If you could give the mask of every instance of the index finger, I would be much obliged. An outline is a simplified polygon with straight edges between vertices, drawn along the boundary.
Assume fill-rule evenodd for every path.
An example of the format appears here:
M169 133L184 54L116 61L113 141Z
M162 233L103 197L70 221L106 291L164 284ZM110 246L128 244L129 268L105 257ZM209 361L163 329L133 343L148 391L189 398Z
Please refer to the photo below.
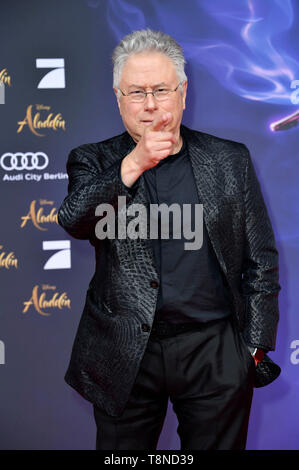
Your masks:
M170 113L166 113L159 117L152 123L151 130L156 131L163 130L164 127L170 122L172 118L172 114L169 112Z

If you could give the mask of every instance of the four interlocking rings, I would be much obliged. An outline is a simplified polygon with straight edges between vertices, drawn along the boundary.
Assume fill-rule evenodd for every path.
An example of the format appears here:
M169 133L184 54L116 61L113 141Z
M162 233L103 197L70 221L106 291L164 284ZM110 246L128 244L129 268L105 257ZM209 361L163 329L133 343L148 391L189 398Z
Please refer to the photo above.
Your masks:
M20 152L13 153L7 152L1 156L0 161L0 165L3 169L7 171L18 170L42 170L48 166L49 160L48 156L42 152L28 152L24 153Z

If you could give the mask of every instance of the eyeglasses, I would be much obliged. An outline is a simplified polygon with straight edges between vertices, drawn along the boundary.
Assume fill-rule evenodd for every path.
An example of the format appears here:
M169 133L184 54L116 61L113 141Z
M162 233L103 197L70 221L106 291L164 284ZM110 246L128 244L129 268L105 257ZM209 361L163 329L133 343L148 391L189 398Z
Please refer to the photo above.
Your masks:
M168 99L170 94L171 93L177 91L178 87L184 82L182 80L177 86L174 90L172 90L168 88L159 88L154 91L147 92L140 90L133 91L127 94L126 94L119 88L117 88L121 91L122 95L128 97L128 99L132 102L140 103L144 102L148 94L152 94L154 98L158 101L163 101Z

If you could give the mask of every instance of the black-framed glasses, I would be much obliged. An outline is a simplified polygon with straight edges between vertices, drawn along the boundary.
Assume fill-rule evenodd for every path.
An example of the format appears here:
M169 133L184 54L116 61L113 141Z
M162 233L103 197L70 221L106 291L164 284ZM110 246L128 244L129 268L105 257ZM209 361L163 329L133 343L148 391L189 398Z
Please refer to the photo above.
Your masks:
M182 80L177 86L176 88L172 90L168 88L164 87L157 88L156 90L148 92L146 92L142 90L135 90L127 94L126 94L119 88L120 92L121 90L122 95L128 97L131 102L141 103L144 102L148 94L152 94L154 98L158 101L163 101L168 99L171 93L176 92L178 88L183 82Z

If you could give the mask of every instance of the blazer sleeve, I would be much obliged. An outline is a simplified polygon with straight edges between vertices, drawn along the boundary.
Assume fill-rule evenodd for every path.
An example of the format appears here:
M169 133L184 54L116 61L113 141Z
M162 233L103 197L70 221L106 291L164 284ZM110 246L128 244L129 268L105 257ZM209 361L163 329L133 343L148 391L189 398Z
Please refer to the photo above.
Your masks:
M244 145L244 151L246 159L246 167L244 185L245 223L245 247L242 286L242 291L245 298L246 314L246 322L244 330L244 338L248 345L261 348L267 351L275 349L277 326L279 318L278 295L280 289L279 280L278 253L270 220L260 187L248 150Z
M95 210L97 206L102 203L108 203L117 208L118 196L126 196L128 202L132 200L138 186L138 180L131 188L124 185L120 175L120 170L122 161L121 157L107 168L103 170L99 162L101 158L105 158L105 155L100 155L94 145L85 145L72 150L69 155L66 166L69 179L68 188L68 194L63 201L58 211L58 222L72 237L80 239L88 239L94 236L95 225L99 218L95 216Z

